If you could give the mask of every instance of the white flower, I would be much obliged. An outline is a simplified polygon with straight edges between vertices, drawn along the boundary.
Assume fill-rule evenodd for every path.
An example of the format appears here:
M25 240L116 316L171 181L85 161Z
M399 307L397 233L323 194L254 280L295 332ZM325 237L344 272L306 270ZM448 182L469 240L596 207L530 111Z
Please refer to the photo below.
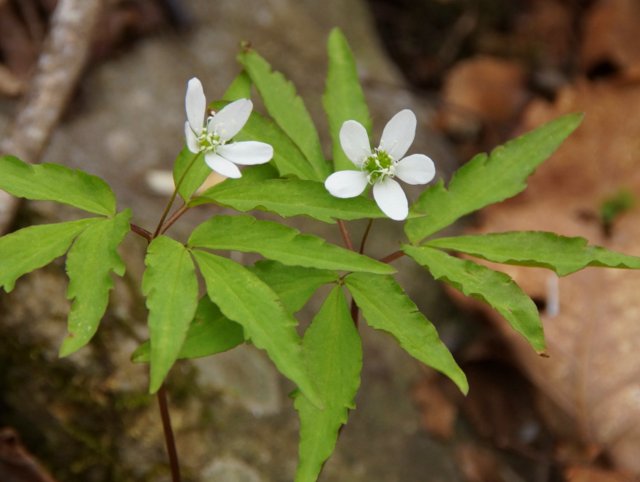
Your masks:
M385 126L379 147L371 149L366 129L358 121L350 120L345 122L340 131L340 142L345 153L359 170L349 170L333 173L325 180L325 187L335 197L348 198L360 195L370 183L373 187L373 196L380 209L390 218L396 220L405 220L408 214L408 201L400 185L394 178L396 177L409 184L426 184L435 177L435 167L433 161L424 154L414 154L403 158L414 139L417 121L415 115L411 110L405 109L396 114Z
M248 99L241 99L228 104L218 112L205 118L206 114L206 101L201 82L197 78L193 78L188 81L185 102L187 121L185 125L185 133L187 146L192 153L203 153L206 164L213 170L224 176L232 178L241 178L241 173L236 164L245 165L253 165L267 163L273 156L273 149L271 145L255 141L249 141L228 143L243 127L247 121L252 110L252 102Z

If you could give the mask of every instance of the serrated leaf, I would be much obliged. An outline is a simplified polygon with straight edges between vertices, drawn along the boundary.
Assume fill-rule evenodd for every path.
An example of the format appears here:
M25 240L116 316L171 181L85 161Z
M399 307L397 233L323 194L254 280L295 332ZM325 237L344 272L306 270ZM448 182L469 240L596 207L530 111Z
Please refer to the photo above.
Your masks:
M346 199L337 198L328 193L323 184L319 182L294 179L271 179L259 182L246 182L241 179L234 182L225 182L212 187L193 200L189 205L197 205L212 202L244 212L257 209L273 212L283 217L305 215L327 223L335 223L336 219L349 220L368 218L381 218L386 217L373 201L363 196Z
M299 311L320 286L337 281L339 277L338 272L292 266L287 266L274 261L262 260L254 265L252 271L258 276L277 293L286 310L291 313Z
M447 188L440 182L426 189L412 207L412 212L425 215L411 219L405 224L405 231L410 241L415 243L451 224L461 217L494 203L502 201L517 194L526 188L526 179L534 172L536 168L550 156L581 122L583 116L579 114L571 114L556 119L493 150L489 156L482 154L477 155L455 173Z
M303 153L290 137L277 124L253 111L247 122L242 130L238 133L234 139L240 141L260 141L270 144L274 149L274 154L271 161L276 167L282 176L288 176L293 175L300 179L315 180L319 177L313 164L307 159Z
M277 124L254 111L243 128L234 138L234 140L241 141L257 141L264 142L271 145L275 151L271 162L282 176L288 176L292 175L302 179L315 179L316 175L313 166L294 142ZM226 102L216 102L214 105L216 109L220 109L226 105Z
M205 162L202 154L193 154L185 145L174 162L173 173L174 184L177 186L179 196L187 203L194 194L212 172Z
M237 216L217 216L199 225L192 233L189 239L189 246L205 248L259 253L265 257L289 265L333 270L362 271L385 274L395 272L394 268L386 264L329 243L316 236L301 234L298 230L270 221L262 221L246 215Z
M222 100L229 102L244 98L249 99L251 96L251 91L252 83L250 77L245 71L241 71L234 79L223 95Z
M0 238L0 285L8 292L12 291L18 278L28 273L44 266L66 253L76 236L93 223L100 222L102 218L90 218L75 221L27 227L4 236Z
M279 72L272 70L270 65L259 54L252 50L248 50L239 54L238 59L243 66L258 90L270 115L299 148L312 166L314 171L314 180L323 181L329 175L329 167L324 157L318 134L314 124L302 100L297 94L294 86Z
M636 269L640 269L640 257L631 256L611 251L599 246L588 246L588 241L580 237L567 237L547 232L509 232L481 235L440 238L427 242L428 246L453 250L468 254L499 263L541 267L553 270L560 276L565 276L589 266Z
M142 288L146 298L146 305L149 311L148 320L151 346L150 393L156 392L160 387L169 370L178 357L197 307L198 293L198 285L194 265L189 252L182 244L166 236L160 236L153 240L149 246L145 260L146 269L143 276Z
M66 263L66 271L69 278L67 297L72 303L68 319L68 333L63 341L59 351L61 357L67 356L86 345L95 334L109 302L109 293L114 286L111 271L121 277L125 271L125 266L116 249L130 230L131 211L127 209L112 218L106 218L91 224L79 234L68 253Z
M35 200L54 201L73 206L89 212L110 216L114 215L116 211L116 202L114 194L107 183L98 177L86 173L80 170L74 170L64 166L55 164L32 164L26 163L13 156L0 156L0 188L15 196Z
M301 341L296 331L296 320L285 310L276 293L257 276L243 266L231 260L195 249L193 255L205 280L208 295L225 316L243 326L245 335L257 347L265 350L280 372L299 386L303 393L315 404L321 406L321 399L307 371L301 348Z
M189 327L183 344L178 355L177 359L191 359L208 356L229 350L244 342L244 333L241 326L225 317L216 305L206 295L200 299L194 318ZM132 355L132 361L138 363L148 363L150 359L150 342L146 341L138 347Z
M516 331L526 338L536 351L541 352L545 350L545 343L543 329L537 308L533 302L511 278L504 273L495 271L471 261L453 257L440 250L428 247L403 246L403 250L419 264L425 267L436 279L444 281L465 294L486 302L500 313Z
M299 414L300 422L299 464L297 470L295 482L315 482L325 462L334 450L340 427L347 422L349 410L355 408L355 397L360 384L360 374L362 366L362 346L341 287L337 285L327 298L304 335L303 349L311 374L322 396L324 409L320 410L308 401L306 397L300 393L296 394L295 407Z
M323 105L328 117L330 131L332 139L334 168L336 171L353 169L354 165L346 156L341 146L339 135L340 130L344 122L348 120L355 120L362 124L371 135L371 121L365 98L359 80L355 60L345 37L339 29L334 28L329 35L328 44L328 55L329 61L326 87L323 99Z
M397 282L390 276L379 276L361 273L352 273L345 278L345 282L354 299L361 310L368 325L376 329L384 331L394 336L404 350L419 361L439 371L448 377L466 394L468 390L468 383L464 373L457 364L450 352L441 340L433 324L423 315Z

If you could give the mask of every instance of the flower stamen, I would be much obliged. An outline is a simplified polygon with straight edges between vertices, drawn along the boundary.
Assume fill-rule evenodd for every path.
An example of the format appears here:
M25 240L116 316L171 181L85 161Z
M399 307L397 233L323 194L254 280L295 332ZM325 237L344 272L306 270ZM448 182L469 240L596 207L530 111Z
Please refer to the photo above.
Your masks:
M396 161L384 150L377 148L375 148L370 156L366 158L362 165L362 169L367 175L367 180L370 185L373 185L379 181L383 181L387 177L393 178L395 174Z

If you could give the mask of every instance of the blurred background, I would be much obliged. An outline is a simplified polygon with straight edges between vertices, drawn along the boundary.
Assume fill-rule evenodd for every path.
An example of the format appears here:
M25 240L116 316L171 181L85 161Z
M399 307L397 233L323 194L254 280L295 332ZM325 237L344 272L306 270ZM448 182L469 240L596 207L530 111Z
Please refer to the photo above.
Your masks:
M373 119L376 140L387 120L401 108L412 108L419 118L414 150L434 158L440 176L446 178L469 158L564 113L583 111L585 123L531 179L527 191L514 199L489 208L453 228L452 233L521 230L551 230L640 256L638 196L640 192L640 5L637 0L195 0L0 0L0 153L15 153L32 162L55 162L87 170L106 179L115 189L121 207L132 206L137 225L153 227L172 187L168 173L183 142L184 92L188 78L200 77L209 101L221 95L240 69L234 57L245 40L296 84L330 149L321 103L326 67L325 39L333 26L342 28L352 46ZM357 404L320 481L377 482L532 482L559 481L626 482L640 479L640 329L637 272L590 269L558 280L541 270L502 266L535 300L543 316L550 355L541 359L489 310L443 288L405 260L400 260L403 286L435 325L470 379L471 391L464 399L450 382L406 356L386 335L361 327L365 348L363 380ZM147 367L131 364L129 356L146 335L139 286L145 242L130 236L125 245L128 274L116 284L111 306L93 343L67 359L56 358L68 311L64 266L60 261L19 281L11 295L0 294L0 482L103 481L170 481L156 399L147 395ZM292 480L296 465L297 421L288 393L294 388L278 375L263 353L248 345L215 357L176 364L167 385L185 482L283 482ZM0 206L0 229L4 233L30 224L75 219L77 212L47 203L16 203L4 197ZM404 236L394 222L376 225L380 254L387 254ZM194 225L213 213L210 207L192 211L171 233L182 240ZM299 228L319 230L306 220L297 220ZM321 232L339 244L338 232Z

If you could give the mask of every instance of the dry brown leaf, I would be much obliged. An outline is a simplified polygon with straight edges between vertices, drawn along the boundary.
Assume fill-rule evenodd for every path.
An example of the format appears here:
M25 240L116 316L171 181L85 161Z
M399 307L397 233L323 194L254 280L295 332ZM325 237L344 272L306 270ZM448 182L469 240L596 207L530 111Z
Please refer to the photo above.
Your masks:
M638 27L640 23L640 3L636 0L600 0L593 6L584 20L581 48L581 65L586 72L608 63L611 68L629 69L640 64L640 43L638 35Z
M445 107L440 116L439 122L446 131L464 137L477 134L486 125L501 125L512 120L522 107L527 98L525 85L526 77L524 69L518 63L487 56L480 56L475 58L459 62L449 72L444 82L443 97Z
M559 280L560 311L556 317L543 316L548 347L549 358L541 358L500 319L500 323L520 362L538 386L576 420L584 440L606 450L618 467L640 475L640 298L638 294L640 272L591 268ZM561 148L553 158L542 166L530 180L529 187L523 194L507 202L489 207L482 212L478 232L494 232L520 230L543 230L586 237L593 243L640 256L640 202L634 208L617 219L610 237L606 236L596 217L601 203L622 189L629 190L640 201L640 101L640 85L618 86L580 84L561 91L554 105L538 102L529 108L522 128L526 130L567 112L584 111L586 115L584 123ZM554 275L544 270L500 265L500 269L508 273L533 297L544 300Z
M626 474L589 467L576 467L569 467L565 472L565 477L568 482L634 482L634 478Z
M430 434L446 440L450 440L454 433L455 423L458 411L457 407L453 400L444 392L438 378L434 376L425 376L412 386L412 398L420 412L422 425Z

